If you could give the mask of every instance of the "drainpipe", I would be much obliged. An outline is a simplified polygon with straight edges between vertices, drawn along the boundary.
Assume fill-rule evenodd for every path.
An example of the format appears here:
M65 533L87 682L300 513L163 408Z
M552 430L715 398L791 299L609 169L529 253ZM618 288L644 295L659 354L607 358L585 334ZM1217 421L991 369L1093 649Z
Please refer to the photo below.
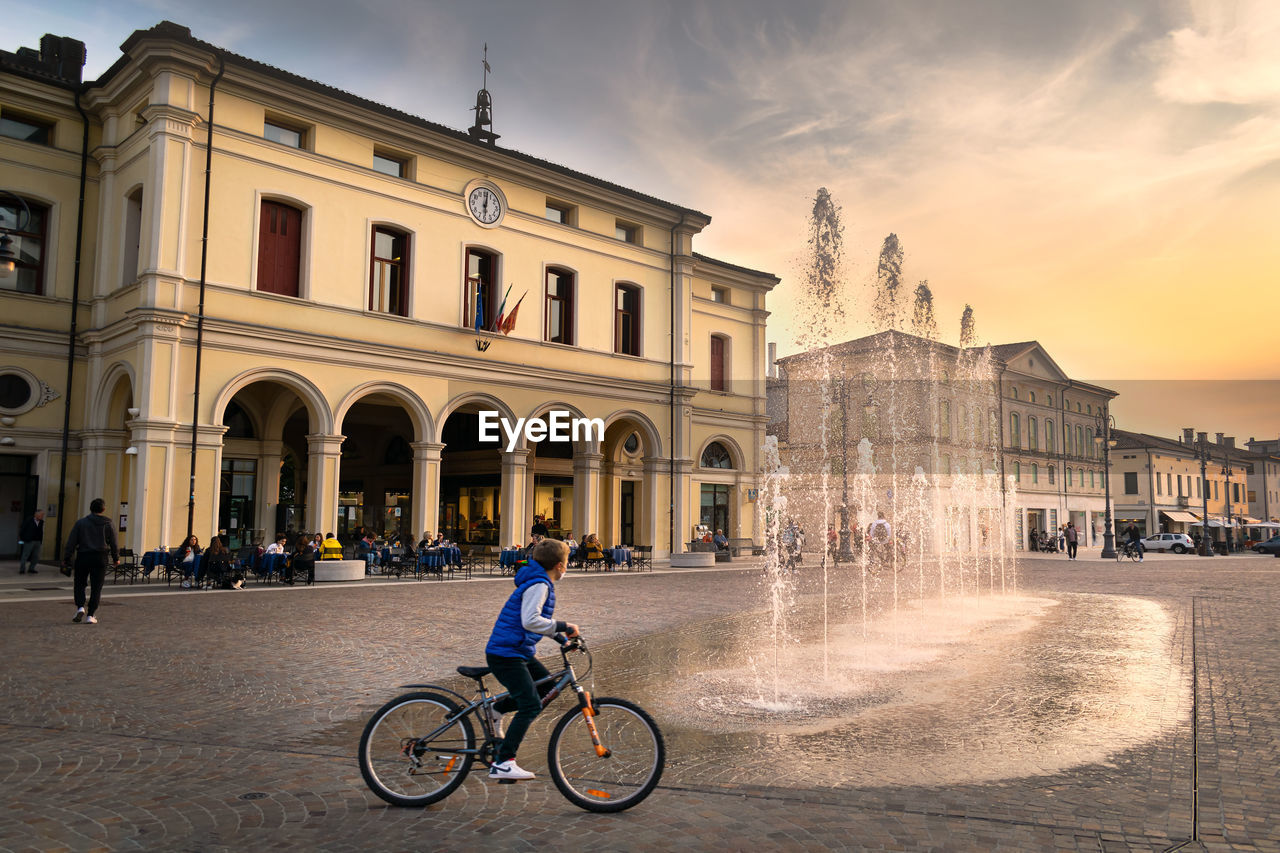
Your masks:
M194 381L192 431L190 457L190 482L187 527L187 539L193 535L195 501L199 408L206 285L207 255L213 136L214 102L215 89L225 70L224 62L219 55L219 70L211 82L210 89L207 128L206 158L202 236L201 263L197 325L195 374Z
M60 560L63 541L63 525L66 491L66 477L70 427L72 388L77 331L78 311L87 171L89 132L89 119L80 102L82 86L74 91L74 104L81 117L83 126L73 283L68 340L67 366L64 399L64 415L62 428L57 520L55 539L55 560Z

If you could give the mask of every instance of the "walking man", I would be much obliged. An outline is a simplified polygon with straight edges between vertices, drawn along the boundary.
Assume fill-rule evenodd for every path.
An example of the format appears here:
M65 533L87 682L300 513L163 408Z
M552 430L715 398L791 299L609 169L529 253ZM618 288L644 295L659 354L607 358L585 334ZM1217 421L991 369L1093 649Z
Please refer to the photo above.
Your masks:
M44 516L44 510L37 510L32 517L24 522L21 528L19 539L20 550L19 574L29 573L36 574L42 547Z
M1078 541L1079 537L1073 521L1069 521L1065 530L1065 534L1066 546L1069 560L1075 560L1077 555Z
M77 610L72 620L77 623L87 619L88 624L97 624L95 613L99 604L109 558L112 564L119 563L116 535L109 519L104 515L105 501L99 497L90 503L90 514L77 521L71 531L65 547L64 559L69 563L74 559L74 596ZM91 588L86 607L85 587L87 583Z

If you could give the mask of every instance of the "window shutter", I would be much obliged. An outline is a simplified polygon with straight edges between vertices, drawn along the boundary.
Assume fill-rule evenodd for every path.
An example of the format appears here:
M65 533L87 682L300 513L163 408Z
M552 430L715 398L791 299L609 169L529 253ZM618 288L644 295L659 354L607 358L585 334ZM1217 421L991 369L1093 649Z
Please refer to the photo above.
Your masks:
M291 207L265 200L262 205L259 242L258 290L295 297L299 295L300 254L301 250L301 212Z
M711 390L724 391L724 339L714 336L711 339L711 363L710 367L711 375Z

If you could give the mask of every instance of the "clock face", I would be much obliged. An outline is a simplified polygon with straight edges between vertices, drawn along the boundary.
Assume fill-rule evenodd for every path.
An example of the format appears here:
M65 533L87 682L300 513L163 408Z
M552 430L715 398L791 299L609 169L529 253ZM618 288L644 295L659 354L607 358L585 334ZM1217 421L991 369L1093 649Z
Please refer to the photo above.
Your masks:
M468 200L468 206L471 214L480 224L491 225L497 222L503 213L501 198L491 189L482 186L474 189L470 194Z

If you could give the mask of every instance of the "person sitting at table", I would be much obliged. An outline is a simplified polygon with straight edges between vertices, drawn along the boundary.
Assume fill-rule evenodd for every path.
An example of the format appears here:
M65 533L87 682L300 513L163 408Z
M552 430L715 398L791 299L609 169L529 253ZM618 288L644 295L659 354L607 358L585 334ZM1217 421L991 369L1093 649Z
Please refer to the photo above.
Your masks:
M579 552L580 559L584 564L593 560L605 560L604 550L598 539L597 534L589 533L582 541Z
M304 535L297 540L294 553L286 562L284 572L284 582L289 585L293 585L298 576L302 576L308 586L314 582L316 553L311 539Z
M564 540L570 550L569 555L569 565L573 566L578 559L577 552L579 548L579 544L570 533L567 539Z
M175 566L181 566L182 588L190 588L194 573L195 557L201 554L202 550L198 543L198 538L193 534L181 545L175 558Z
M378 565L378 559L379 555L373 546L372 536L367 533L355 543L355 559L362 560L366 563L366 574L372 574L372 568Z
M264 553L267 555L280 554L286 553L286 536L283 534L278 534L275 541L267 546Z
M210 578L215 587L223 589L243 589L244 579L234 567L231 553L223 544L219 537L215 537L204 555L205 565L204 574Z
M343 547L332 532L327 533L320 546L320 559L325 560L339 560L343 559Z

